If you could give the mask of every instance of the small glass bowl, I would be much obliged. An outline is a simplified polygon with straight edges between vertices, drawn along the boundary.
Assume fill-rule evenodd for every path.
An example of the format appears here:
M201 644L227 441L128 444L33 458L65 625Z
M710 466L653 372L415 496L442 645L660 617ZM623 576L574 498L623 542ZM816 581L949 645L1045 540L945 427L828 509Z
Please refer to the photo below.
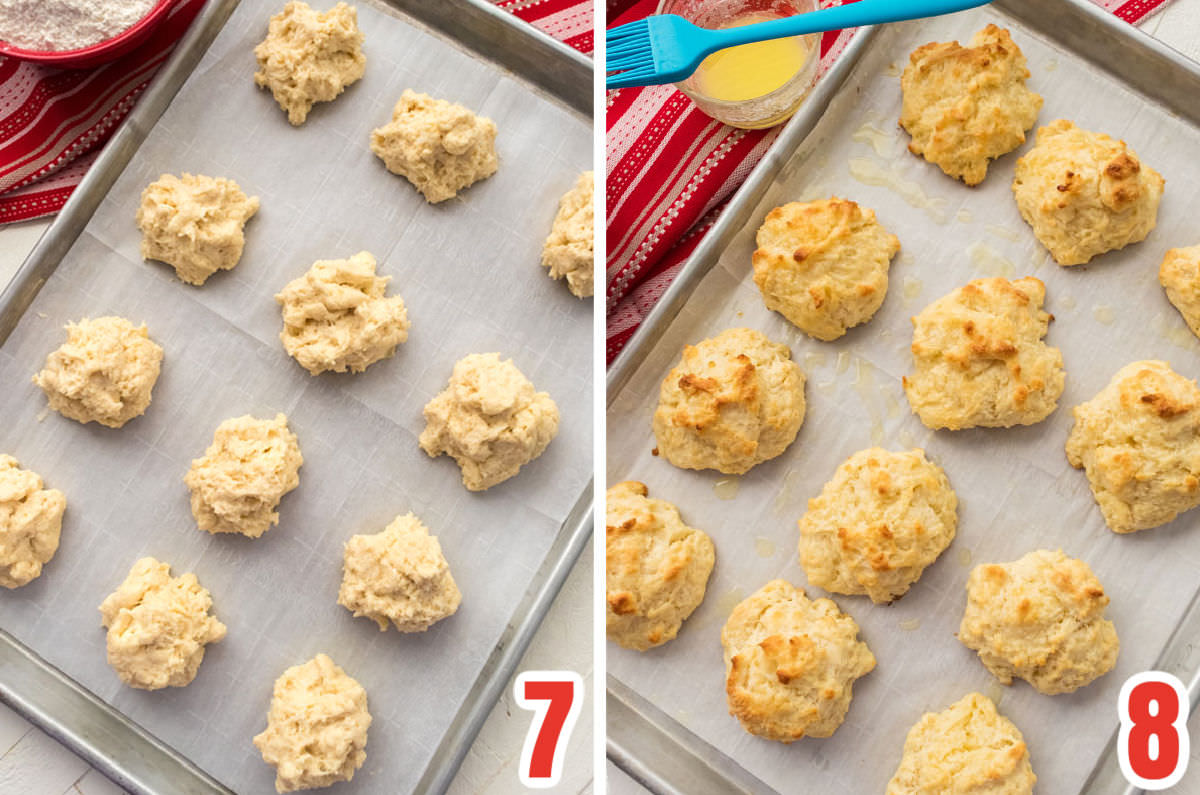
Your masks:
M796 37L808 52L804 63L783 85L767 94L741 101L726 101L707 96L699 88L696 74L675 85L704 112L715 119L736 127L747 129L767 128L783 122L794 114L813 85L819 61L820 34L810 34ZM722 28L749 16L760 16L780 18L817 10L816 0L659 0L657 14L676 14L703 28Z

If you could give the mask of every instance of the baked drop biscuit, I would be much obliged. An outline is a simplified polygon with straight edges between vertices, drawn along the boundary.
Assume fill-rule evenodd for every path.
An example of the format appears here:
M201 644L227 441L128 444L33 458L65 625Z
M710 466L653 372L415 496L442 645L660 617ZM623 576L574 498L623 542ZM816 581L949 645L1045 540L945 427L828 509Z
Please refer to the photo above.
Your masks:
M1161 264L1159 272L1159 281L1164 288L1169 301L1178 310L1193 333L1200 337L1200 244L1190 247L1174 248L1167 251Z
M1024 55L1006 30L991 24L975 34L966 48L955 42L925 44L913 52L901 78L903 97L900 125L913 137L908 150L939 166L947 174L973 186L985 179L989 161L1012 151L1025 142L1025 133L1033 127L1044 100L1024 84L1030 75Z
M1070 465L1085 469L1093 495L1109 528L1118 533L1149 529L1172 521L1179 514L1200 505L1200 391L1195 382L1175 373L1165 361L1138 361L1123 367L1095 397L1074 408L1075 423L1065 445Z
M1037 278L1027 277L1014 281L999 278L977 279L930 304L912 320L914 372L902 380L911 408L928 428L955 430L974 427L1005 427L1038 423L1054 411L1064 387L1065 377L1061 352L1043 342L1053 316L1042 310L1046 286Z
M606 630L608 638L626 648L643 651L674 639L682 624L702 602L715 559L714 545L708 535L683 523L677 507L665 500L648 498L648 489L643 483L628 481L611 486L606 493Z
M727 474L742 474L757 464L780 455L794 440L805 417L804 375L785 345L774 343L759 331L735 327L684 349L681 359L663 381L652 424L659 451L671 464L684 469L714 469Z
M1068 557L1061 551L1036 550L1013 562L1002 564L984 564L973 568L967 583L968 604L957 635L962 644L977 652L982 662L1003 684L1010 685L1014 677L1025 679L1039 692L1052 695L1072 692L1108 672L1115 664L1120 645L1113 623L1103 617L1109 598L1086 562Z
M841 725L851 702L853 681L874 669L876 660L866 644L858 639L858 624L829 599L809 600L803 591L783 580L773 580L736 606L724 626L721 637L726 665L726 687L730 712L749 733L788 744L805 736L828 737Z
M767 308L776 311L811 336L827 341L841 337L849 328L869 321L881 305L887 292L889 264L900 248L899 240L876 221L875 213L851 201L836 198L806 203L792 202L771 210L757 233L757 249L753 255L754 280L762 293Z

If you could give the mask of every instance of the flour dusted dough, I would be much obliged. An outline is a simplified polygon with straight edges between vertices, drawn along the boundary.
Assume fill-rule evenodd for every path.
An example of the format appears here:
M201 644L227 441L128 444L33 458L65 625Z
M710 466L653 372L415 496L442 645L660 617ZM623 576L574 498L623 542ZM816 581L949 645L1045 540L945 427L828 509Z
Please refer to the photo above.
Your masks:
M254 77L257 86L269 88L280 107L287 112L289 122L294 126L302 125L315 102L333 101L348 86L361 78L365 70L365 58L361 49L364 38L357 25L356 9L342 1L326 13L315 12L306 2L288 2L282 12L270 18L268 35L254 50L259 68Z
M1025 142L1025 134L1034 124L1044 100L1024 85L1030 74L1023 55L1006 30L990 24L975 34L967 48L955 42L925 44L912 53L901 79L903 97L900 124L912 137L908 150L939 166L948 175L962 180L968 185L976 185L985 178L989 161L1015 149Z
M1174 372L1166 362L1151 360L1132 363L1123 367L1095 397L1074 408L1075 423L1065 444L1069 464L1085 470L1093 494L1109 528L1119 534L1148 529L1173 521L1177 515L1200 505L1200 391L1195 382Z
M867 595L876 603L888 603L901 597L954 539L957 522L957 498L941 468L927 460L922 449L894 453L877 447L857 452L843 463L818 497L809 500L807 511L800 521L800 560L810 583L833 593Z
M324 654L319 654L307 663L287 668L275 682L269 711L267 728L252 740L266 762L276 768L276 791L280 793L324 787L343 781L350 781L364 762L368 730L372 720L368 711L367 696L361 685Z
M858 639L858 624L828 599L809 600L803 591L782 580L773 580L735 607L725 625L721 636L726 666L726 687L730 711L749 733L788 744L805 736L828 737L842 724L851 701L853 681L874 669L876 661L866 644Z
M360 372L373 363L393 355L397 346L407 340L410 326L404 302L399 295L385 296L386 286L391 277L376 276L376 259L368 252L362 251L347 260L317 261L304 275L288 283L275 298L282 308L284 326L280 338L287 352L314 376L325 371Z
M680 362L669 373L661 385L659 401L653 417L653 428L659 451L672 465L687 469L714 469L729 474L742 474L759 463L780 455L794 441L805 415L804 375L785 345L772 342L759 331L735 327L694 345L685 346Z
M442 202L453 197L461 190L495 173L499 164L494 145L496 126L490 119L477 116L463 106L406 89L394 109L391 122L371 132L371 150L384 161L388 171L408 179L431 203Z
M69 418L85 424L93 421L111 428L118 428L144 413L151 401L151 393L160 371L164 350L150 339L145 324L137 328L124 318L109 316L92 320L86 318L66 326L68 340L48 356L43 369L32 380L47 396L50 408Z
M200 529L213 533L240 533L252 538L259 537L280 520L276 509L282 497L299 485L298 470L303 462L297 439L288 427L286 415L278 414L272 420L263 420L247 415L226 420L216 428L213 441L202 457L193 460L184 480L191 492L191 511Z
M21 469L16 459L8 455L0 454L0 585L11 589L21 587L41 575L43 565L53 557L59 545L62 518L67 502L62 492L56 489L44 489L41 477L32 471Z
M181 280L192 285L201 285L217 270L230 270L238 264L244 248L244 224L259 210L259 198L247 196L233 180L184 173L179 177L166 173L144 189L135 219L143 234L141 253L142 258L162 261L172 266Z
M971 571L967 584L968 604L958 632L959 641L978 653L983 664L1004 684L1010 684L1014 677L1025 679L1040 692L1051 695L1071 692L1105 674L1114 667L1120 645L1112 622L1103 617L1110 600L1086 562L1068 557L1061 551L1036 550L1009 564L982 564Z
M427 527L410 512L393 520L383 531L369 535L355 535L345 544L342 581L337 602L354 613L355 617L367 617L376 622L383 632L391 622L400 632L420 632L456 612L462 598L436 537L431 536Z
M1013 281L997 278L975 280L934 302L912 319L914 374L903 378L903 386L912 409L929 428L1007 427L1037 423L1053 412L1066 382L1061 352L1043 342L1053 316L1042 310L1046 286L1034 277Z
M942 712L926 713L908 733L899 767L887 787L886 795L1031 795L1037 778L1032 769L1023 735L1011 721L999 714L993 701L986 696L976 692L968 694Z
M900 249L899 240L878 223L874 212L851 201L835 198L806 203L792 202L771 210L756 235L757 248L752 257L755 283L761 291L767 308L778 312L809 335L827 341L841 337L849 328L869 321L881 305L887 292L890 261Z
M548 268L550 277L554 279L566 279L570 291L578 297L591 297L594 291L594 267L593 214L594 172L586 171L580 176L575 186L562 197L551 231L544 244L541 264Z
M536 392L533 385L510 360L502 360L498 353L471 354L455 364L448 386L424 407L426 426L419 439L420 447L433 458L443 454L451 456L460 466L464 485L471 491L482 491L516 475L521 467L541 455L558 431L559 413L556 404L546 392Z
M1058 120L1037 130L1035 146L1017 161L1012 189L1021 215L1030 224L1036 237L1050 252L1058 264L1066 266L1086 263L1096 256L1144 240L1156 225L1156 215L1165 184L1162 175L1140 161L1124 141L1117 141L1104 134L1082 130L1069 121Z
M1160 266L1159 279L1171 304L1178 310L1193 333L1200 337L1200 244L1190 247L1174 248L1167 251Z
M193 681L204 656L206 644L219 641L226 636L226 626L209 614L212 603L211 596L191 572L171 578L170 565L147 556L135 562L124 582L100 606L103 626L107 628L107 660L123 682L135 688L153 690L169 687L183 687Z
M675 505L663 500L648 498L647 485L629 480L611 487L606 494L606 630L608 638L624 647L641 651L663 644L675 638L682 624L701 603L715 559L714 545L706 533L684 524Z

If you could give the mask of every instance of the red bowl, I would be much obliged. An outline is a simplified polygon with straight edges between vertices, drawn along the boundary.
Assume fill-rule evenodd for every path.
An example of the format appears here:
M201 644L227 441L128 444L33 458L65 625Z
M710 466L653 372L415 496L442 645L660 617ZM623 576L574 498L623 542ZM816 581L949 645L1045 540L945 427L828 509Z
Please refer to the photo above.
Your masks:
M165 18L175 0L159 0L148 13L132 26L113 37L87 47L73 50L55 51L27 50L0 40L0 55L61 68L83 68L93 66L113 60L129 51L144 41Z

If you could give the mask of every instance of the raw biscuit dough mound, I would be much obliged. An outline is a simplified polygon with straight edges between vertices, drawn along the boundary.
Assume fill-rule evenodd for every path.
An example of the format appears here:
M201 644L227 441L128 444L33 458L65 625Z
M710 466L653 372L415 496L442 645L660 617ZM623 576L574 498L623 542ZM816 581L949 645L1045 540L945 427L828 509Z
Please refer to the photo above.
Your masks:
M726 687L730 712L752 734L788 744L805 736L830 737L842 723L852 697L853 681L874 669L876 661L866 644L858 639L858 624L828 599L809 600L803 591L782 580L773 580L735 607L721 632L727 674Z
M1171 304L1178 310L1193 333L1200 337L1200 245L1190 247L1169 249L1166 253L1160 267L1159 279Z
M390 172L404 177L418 189L430 203L438 203L454 197L461 190L494 174L499 166L494 144L496 127L491 119L477 116L463 106L406 89L394 109L391 122L371 132L371 150L383 160Z
M398 345L407 340L410 324L401 296L384 296L389 277L376 276L376 259L364 250L346 260L318 260L304 275L288 283L275 299L282 307L284 327L279 336L289 355L314 376L326 371L343 372L361 372L375 362L393 355Z
M206 644L222 640L226 634L226 626L209 614L212 603L210 593L201 586L193 573L170 577L170 565L147 556L136 562L125 580L99 607L103 626L107 628L107 660L124 683L138 689L155 690L167 687L183 687L193 681L204 656Z
M877 447L857 452L843 463L818 497L808 501L808 510L800 521L800 560L810 583L833 593L868 595L874 603L888 603L901 597L954 539L957 521L957 498L941 468L927 460L922 449L894 453Z
M558 432L559 411L548 393L536 392L533 385L510 360L502 361L498 353L471 354L455 364L448 386L424 407L426 426L419 439L420 446L430 456L449 455L459 464L464 485L471 491L485 490L516 475L521 467L540 456Z
M648 488L640 482L626 481L608 488L606 499L606 630L608 638L626 648L642 651L665 643L675 638L682 624L702 602L715 558L714 546L708 535L683 523L676 506L663 500L647 498Z
M361 48L364 38L357 25L356 8L341 1L327 13L315 12L306 2L288 2L281 13L270 18L268 36L254 50L259 69L254 76L256 86L269 88L278 104L288 115L288 121L295 126L302 125L315 102L333 101L348 86L363 77L366 60Z
M861 208L855 202L836 198L806 203L793 202L771 210L757 233L757 249L753 255L754 280L762 293L767 308L776 311L809 335L827 341L843 336L849 328L869 321L881 305L887 292L889 263L901 247L897 238L877 223L874 211Z
M298 471L303 462L297 439L288 427L286 415L278 414L272 420L263 420L247 415L226 420L219 425L214 434L214 439L201 458L194 459L184 480L191 492L191 511L200 529L213 533L239 533L252 538L258 538L280 519L277 508L282 497L299 485Z
M1166 362L1150 360L1131 363L1117 372L1108 385L1091 400L1074 407L1075 424L1065 444L1069 464L1085 470L1093 494L1109 528L1120 534L1157 527L1175 519L1177 515L1200 505L1200 391L1195 382L1175 373Z
M984 564L973 568L967 583L968 602L958 633L959 641L976 652L987 669L1007 686L1015 676L1026 680L1039 692L1052 695L1072 692L1108 672L1115 664L1120 644L1114 627L1103 615L1109 599L1087 563L1067 557L1062 551L1036 550L1008 564Z
M368 711L367 696L361 685L324 654L319 654L307 663L287 668L275 682L269 711L267 728L252 739L265 761L276 768L276 791L280 793L324 787L353 778L355 771L365 763L367 736L372 719Z
M887 787L886 795L1031 795L1037 778L1033 772L1023 735L1011 721L999 714L993 701L985 695L976 692L968 694L942 712L924 714L908 733L899 767Z
M545 241L541 261L543 266L548 268L550 277L554 279L566 278L568 287L573 294L582 298L592 296L594 291L594 269L593 212L594 174L590 170L580 176L575 186L562 197L550 234Z
M381 533L353 535L345 545L342 582L337 603L352 611L355 617L367 617L376 622L382 632L391 622L400 632L420 632L456 612L462 598L436 537L431 536L427 527L410 512L393 520Z
M684 469L714 469L727 474L742 474L757 464L780 455L794 441L805 416L804 375L785 345L774 343L758 331L735 327L694 345L685 346L680 361L663 381L652 425L660 452L671 464Z
M928 428L955 430L974 427L1005 427L1038 423L1054 411L1064 387L1065 376L1061 352L1043 342L1053 316L1042 310L1046 286L1037 278L1027 277L1014 281L999 278L977 279L933 302L912 320L914 373L902 380L911 408Z
M164 262L172 266L181 280L192 285L201 285L218 270L230 270L238 264L244 248L244 224L259 210L259 198L247 196L233 180L184 173L179 177L166 173L143 190L135 221L143 233L141 252L143 258Z
M136 327L124 318L109 316L93 319L86 318L66 326L68 340L48 356L43 370L33 377L33 382L45 392L50 408L67 417L85 424L93 421L111 428L119 428L130 420L143 414L150 403L152 390L160 371L163 349L150 339L145 324Z
M900 124L912 137L908 150L939 166L946 174L972 186L984 180L990 160L1012 151L1025 142L1025 132L1032 128L1043 103L1042 97L1027 88L1025 82L1030 75L1025 58L1006 30L991 24L975 34L966 48L955 42L925 44L913 52L901 78L903 97Z
M1030 224L1036 237L1047 248L1058 264L1066 266L1088 263L1095 256L1144 240L1156 225L1156 216L1165 183L1160 173L1142 163L1124 141L1117 141L1104 134L1085 131L1063 119L1038 129L1035 146L1017 161L1012 189L1021 215Z
M0 585L10 589L21 587L40 576L43 565L51 560L59 545L62 517L66 507L65 495L57 489L44 489L41 477L34 472L20 468L17 459L0 453Z

